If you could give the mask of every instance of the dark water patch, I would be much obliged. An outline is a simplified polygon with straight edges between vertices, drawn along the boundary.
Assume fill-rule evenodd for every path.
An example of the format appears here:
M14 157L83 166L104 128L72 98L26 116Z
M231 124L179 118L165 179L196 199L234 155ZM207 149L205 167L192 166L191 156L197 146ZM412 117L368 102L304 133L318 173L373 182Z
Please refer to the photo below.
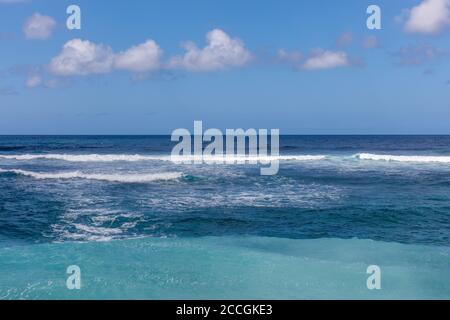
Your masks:
M27 148L23 146L0 146L0 151L6 151L4 152L12 151L21 150Z
M287 151L298 150L301 148L297 146L292 146L286 145L288 146L280 146L280 150L283 151Z

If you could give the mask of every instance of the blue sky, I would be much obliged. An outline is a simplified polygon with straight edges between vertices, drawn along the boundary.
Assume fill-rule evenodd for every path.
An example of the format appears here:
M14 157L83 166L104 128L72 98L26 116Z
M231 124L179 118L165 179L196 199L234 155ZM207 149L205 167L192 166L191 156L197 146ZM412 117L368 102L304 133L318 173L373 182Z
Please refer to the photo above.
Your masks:
M75 1L33 0L24 1L0 0L0 134L167 134L180 127L192 128L194 120L202 120L206 128L279 128L282 134L450 134L450 0L365 1L361 0L229 1L79 0ZM82 30L66 29L66 7L72 4L79 5L82 15ZM369 30L366 25L367 7L371 4L379 5L382 13L382 30Z

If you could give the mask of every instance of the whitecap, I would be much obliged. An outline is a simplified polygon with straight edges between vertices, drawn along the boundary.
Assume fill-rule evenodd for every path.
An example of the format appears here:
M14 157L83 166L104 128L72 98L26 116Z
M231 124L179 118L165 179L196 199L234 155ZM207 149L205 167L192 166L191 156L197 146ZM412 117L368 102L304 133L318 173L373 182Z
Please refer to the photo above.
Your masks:
M162 181L175 180L180 178L184 175L179 172L150 173L144 174L102 174L104 173L89 174L78 171L53 173L44 173L14 169L8 170L0 169L0 173L15 173L15 174L27 176L42 180L49 179L81 179L128 183L142 183L158 181Z
M196 161L216 163L256 162L287 161L314 161L326 159L326 156L322 155L265 155L209 155L202 155L198 156L194 155L188 156L155 155L123 154L89 154L81 155L59 154L24 154L22 155L0 155L0 159L24 161L39 160L57 160L71 162L130 162L153 161L167 161L179 163L193 162Z
M450 156L432 156L400 155L384 155L376 154L362 153L355 156L361 160L385 161L390 162L406 162L427 163L450 163Z

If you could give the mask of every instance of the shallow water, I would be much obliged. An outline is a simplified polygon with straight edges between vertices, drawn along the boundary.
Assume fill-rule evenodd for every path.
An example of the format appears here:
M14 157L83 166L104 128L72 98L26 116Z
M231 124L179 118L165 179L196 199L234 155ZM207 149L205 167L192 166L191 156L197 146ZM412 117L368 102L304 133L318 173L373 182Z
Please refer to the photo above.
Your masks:
M449 248L375 242L368 240L342 240L334 239L300 240L254 237L208 237L202 238L159 239L152 238L103 242L30 245L0 249L2 272L0 276L0 298L12 299L212 299L333 299L441 299L450 297ZM379 265L382 271L382 290L371 291L366 288L367 267L373 264ZM81 268L81 290L69 291L66 287L66 268L74 263Z

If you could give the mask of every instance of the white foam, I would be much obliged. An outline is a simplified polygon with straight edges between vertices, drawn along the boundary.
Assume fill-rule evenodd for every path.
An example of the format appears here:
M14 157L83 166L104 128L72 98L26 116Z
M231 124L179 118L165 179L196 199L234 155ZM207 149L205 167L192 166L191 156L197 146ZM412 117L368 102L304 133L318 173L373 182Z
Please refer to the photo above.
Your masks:
M276 157L279 159L277 160L281 160L290 161L288 160L297 161L314 161L325 160L327 157L323 155L294 155L290 156L288 155L284 155L286 156L282 156Z
M58 154L24 154L22 155L0 155L0 159L24 161L37 160L58 160L72 162L121 162L158 161L167 161L184 163L198 161L222 163L249 162L291 161L311 161L324 160L327 156L319 155L297 155L269 156L256 155L256 156L249 155L242 156L238 155L194 156L182 156L158 155L152 156L148 155L130 154L92 154L80 155Z
M9 172L26 176L32 177L36 179L82 179L106 181L112 182L135 183L144 183L149 182L160 181L175 180L181 178L184 174L177 172L156 173L142 174L88 174L77 171L70 172L50 173L41 173L29 171L21 170L8 170L0 169L0 173L5 173Z
M205 162L206 163L223 163L227 164L242 163L269 163L275 161L311 161L324 160L327 156L300 155L295 155L273 156L269 155L265 156L259 155L214 155L210 156L204 155L202 156L172 156L170 159L172 162L179 163Z
M450 156L411 156L389 155L384 155L374 154L363 153L355 156L362 160L386 161L389 162L406 162L427 163L450 163Z
M117 228L108 228L89 226L81 224L74 224L74 227L79 230L85 232L89 234L103 235L106 236L122 234L123 232L121 229Z
M27 161L28 160L59 160L71 162L118 162L120 161L133 162L155 160L161 160L166 161L170 160L170 156L155 156L124 154L92 154L80 155L58 154L24 154L22 155L0 155L0 159L17 160Z

